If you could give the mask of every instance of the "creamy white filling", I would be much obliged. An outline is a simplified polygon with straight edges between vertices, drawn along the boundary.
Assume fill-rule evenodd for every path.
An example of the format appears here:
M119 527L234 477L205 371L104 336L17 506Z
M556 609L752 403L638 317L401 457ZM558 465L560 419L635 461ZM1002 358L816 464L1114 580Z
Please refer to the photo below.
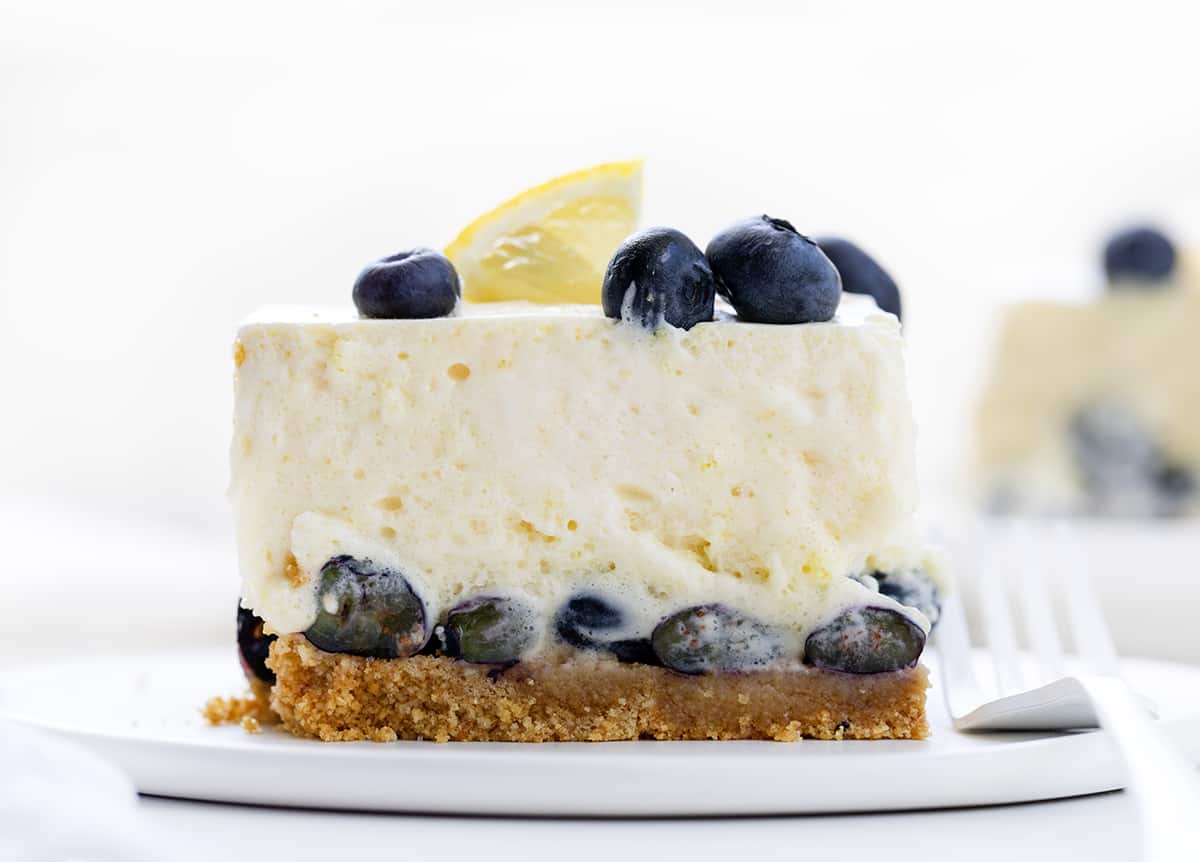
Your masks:
M629 286L624 292L620 309L621 320L627 324L639 324L633 312L633 307L636 300L637 289L637 285L635 281L631 281Z
M648 338L642 329L605 319L596 306L463 305L456 318L364 322L348 311L265 310L239 330L232 486L244 599L277 632L303 631L316 618L318 571L339 553L368 558L403 571L434 617L477 594L520 594L540 610L545 626L570 597L589 590L608 596L625 611L630 630L644 635L663 617L684 607L718 602L801 636L853 604L900 607L847 576L931 565L914 529L913 432L897 321L858 297L848 297L834 322L795 327L714 321L685 332L666 326Z

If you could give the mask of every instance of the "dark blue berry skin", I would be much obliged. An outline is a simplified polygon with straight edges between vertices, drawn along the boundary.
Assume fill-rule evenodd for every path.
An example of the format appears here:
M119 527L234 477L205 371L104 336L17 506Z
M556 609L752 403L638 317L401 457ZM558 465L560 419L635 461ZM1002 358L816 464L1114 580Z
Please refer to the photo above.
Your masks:
M1198 490L1196 476L1186 468L1177 465L1165 464L1156 471L1154 478L1155 486L1163 502L1163 514L1170 515L1181 514Z
M1115 402L1099 401L1084 406L1073 414L1068 425L1068 437L1081 484L1086 492L1088 513L1101 516L1177 516L1188 510L1197 492L1196 479L1187 469L1171 462L1148 429L1136 416Z
M742 321L776 324L789 324L828 321L833 317L841 296L841 277L833 263L815 242L799 233L788 221L761 215L739 221L717 234L708 245L706 253L717 281L717 289L730 303Z
M605 649L623 663L632 663L652 665L657 665L659 661L653 649L652 644L649 638L636 638L611 641L603 645Z
M459 277L452 263L443 255L429 248L417 248L389 256L366 267L358 276L353 288L353 302L363 318L393 319L434 318L449 315L455 308L461 294Z
M1140 225L1125 229L1113 235L1106 243L1103 253L1104 268L1110 282L1153 284L1167 279L1174 270L1177 258L1175 246L1163 232L1152 226Z
M626 624L626 618L620 609L600 596L592 593L584 593L569 600L557 613L554 622L555 633L562 641L578 649L599 650L609 652L622 662L631 663L658 664L648 638L618 638Z
M763 668L783 657L784 647L781 637L767 626L723 605L714 604L687 608L669 616L654 629L651 640L655 654L664 666L685 674L700 674L720 672L740 672Z
M1074 413L1069 422L1068 437L1076 468L1087 497L1087 507L1090 515L1151 516L1157 506L1153 485L1155 475L1161 465L1161 455L1149 431L1137 417L1117 404L1103 401L1087 405Z
M1076 463L1086 484L1099 490L1114 489L1140 482L1155 469L1159 455L1149 432L1133 414L1116 404L1100 401L1088 405L1073 413L1069 423L1069 434Z
M421 651L429 641L432 630L424 604L401 573L377 564L370 560L343 555L332 558L322 567L317 597L318 617L305 633L308 640L323 651L384 658L408 657Z
M936 584L927 576L918 572L905 571L896 573L878 573L876 576L881 594L892 598L901 604L915 608L923 613L933 626L940 619L941 601Z
M869 255L855 244L845 239L831 237L818 239L817 244L839 271L843 291L851 293L868 295L874 298L879 307L901 319L901 300L898 286L888 273Z
M459 604L448 612L442 635L447 655L472 663L509 665L517 662L536 640L537 634L534 624L534 613L526 604L514 598L484 596L470 599Z
M853 576L855 579L869 588L902 604L920 610L933 626L939 621L941 608L941 597L936 583L924 572L912 570L905 570L891 573L876 571L868 575Z
M555 631L565 643L578 648L592 648L599 642L605 639L605 633L618 630L624 625L624 616L618 609L600 597L593 594L584 594L571 598L557 614L555 620Z
M636 233L623 242L607 267L602 288L602 305L606 317L636 323L652 331L663 323L685 330L713 319L716 285L708 260L696 245L680 231L663 227L654 227Z
M902 614L892 609L868 606L847 609L828 623L810 634L805 642L805 662L820 668L854 674L871 674L895 671L915 666L923 650L926 638L921 628Z
M265 665L271 643L276 640L276 636L263 633L264 621L250 610L242 607L239 601L237 613L237 642L241 666L248 680L257 679L272 685L276 682L275 673Z

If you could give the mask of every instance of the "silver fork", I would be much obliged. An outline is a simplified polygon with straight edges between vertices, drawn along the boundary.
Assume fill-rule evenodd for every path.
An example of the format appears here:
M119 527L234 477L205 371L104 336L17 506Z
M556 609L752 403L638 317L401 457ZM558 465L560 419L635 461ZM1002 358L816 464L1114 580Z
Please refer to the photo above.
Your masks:
M1137 804L1143 826L1144 860L1196 859L1200 849L1200 785L1190 764L1171 749L1149 716L1145 703L1122 681L1110 633L1090 584L1080 574L1079 548L1071 546L1069 525L1054 525L1050 546L1034 547L1030 526L1015 522L1005 528L1003 552L996 554L995 543L972 542L972 550L989 558L983 567L961 571L959 587L947 598L935 637L944 695L957 731L1017 730L1069 730L1100 727L1107 732L1125 769L1125 787ZM978 676L972 660L968 624L961 596L966 590L973 591L983 624L975 639L986 646L995 679ZM1057 624L1051 595L1056 594L1062 601L1076 655L1068 659ZM1014 605L1032 655L1020 652L1013 610ZM1010 590L1016 590L1017 602L1011 601Z

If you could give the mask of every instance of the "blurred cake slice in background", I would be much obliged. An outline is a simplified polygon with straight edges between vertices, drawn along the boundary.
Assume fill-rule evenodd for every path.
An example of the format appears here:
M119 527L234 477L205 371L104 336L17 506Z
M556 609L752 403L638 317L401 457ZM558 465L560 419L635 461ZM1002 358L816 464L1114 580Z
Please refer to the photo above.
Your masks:
M1200 507L1200 268L1160 229L1138 225L1112 235L1102 252L1107 288L1101 296L1083 303L1031 302L1010 306L1001 324L996 349L977 415L975 480L981 496L993 512L1140 518L1196 515Z

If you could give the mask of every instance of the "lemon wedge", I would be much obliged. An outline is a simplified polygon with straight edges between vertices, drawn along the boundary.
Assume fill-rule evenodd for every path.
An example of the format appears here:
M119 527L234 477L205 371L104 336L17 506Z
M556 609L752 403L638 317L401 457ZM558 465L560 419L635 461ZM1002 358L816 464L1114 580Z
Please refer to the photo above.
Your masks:
M635 230L640 210L642 181L642 161L611 162L562 176L537 186L504 203L469 224L444 251L462 278L464 299L477 302L523 300L541 303L599 303L604 270L620 243Z

